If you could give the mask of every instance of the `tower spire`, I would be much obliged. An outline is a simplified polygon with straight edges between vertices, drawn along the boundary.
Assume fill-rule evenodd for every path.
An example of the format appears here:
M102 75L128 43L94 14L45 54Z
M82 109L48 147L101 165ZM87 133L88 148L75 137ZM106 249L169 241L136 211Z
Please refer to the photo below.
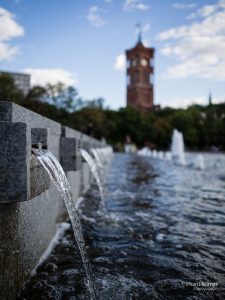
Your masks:
M212 104L212 94L210 90L208 100L208 105L211 106Z
M142 23L138 22L135 27L137 28L138 42L142 43L142 29L141 24Z

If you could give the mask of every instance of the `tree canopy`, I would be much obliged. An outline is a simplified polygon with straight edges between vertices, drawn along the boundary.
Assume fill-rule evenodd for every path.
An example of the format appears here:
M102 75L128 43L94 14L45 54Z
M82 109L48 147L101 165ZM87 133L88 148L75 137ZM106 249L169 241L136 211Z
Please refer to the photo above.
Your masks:
M19 90L14 82L14 79L10 76L7 74L1 74L0 77L0 101L13 101L17 103L18 103L22 102L23 98L23 94L21 90Z

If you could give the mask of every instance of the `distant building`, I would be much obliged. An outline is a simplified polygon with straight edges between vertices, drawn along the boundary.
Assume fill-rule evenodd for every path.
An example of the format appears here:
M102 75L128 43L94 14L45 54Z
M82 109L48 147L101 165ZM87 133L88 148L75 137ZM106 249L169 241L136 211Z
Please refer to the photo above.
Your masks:
M28 91L29 93L30 85L30 76L29 74L19 73L10 72L0 71L0 75L3 74L5 74L11 76L14 80L16 87L22 91L24 95L27 95Z
M138 42L134 48L126 50L127 64L127 106L132 107L142 112L146 112L152 110L154 107L154 85L153 80L154 70L153 66L154 52L154 48L149 48L144 46L141 39L141 33L139 36Z

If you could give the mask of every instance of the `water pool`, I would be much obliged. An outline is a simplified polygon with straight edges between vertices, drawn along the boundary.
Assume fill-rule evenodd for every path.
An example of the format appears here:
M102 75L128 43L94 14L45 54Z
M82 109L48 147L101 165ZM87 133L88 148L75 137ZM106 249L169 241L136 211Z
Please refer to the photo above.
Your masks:
M88 252L92 265L96 283L97 293L100 299L184 299L188 300L207 299L225 299L225 156L221 154L204 154L205 170L196 170L191 166L196 154L187 154L188 166L177 166L167 161L133 155L115 154L106 179L106 200L110 217L97 211L99 196L97 187L93 184L81 203L79 208ZM68 228L46 260L39 266L36 273L27 284L19 299L90 299L87 289L85 273L77 247L74 240L72 229Z

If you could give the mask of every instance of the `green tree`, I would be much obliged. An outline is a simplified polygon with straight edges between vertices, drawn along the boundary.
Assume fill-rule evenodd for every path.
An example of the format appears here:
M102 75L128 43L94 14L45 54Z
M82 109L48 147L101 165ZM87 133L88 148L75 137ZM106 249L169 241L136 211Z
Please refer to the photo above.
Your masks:
M46 87L46 93L45 100L56 106L59 109L63 109L69 112L73 112L74 111L82 108L84 104L84 101L78 95L78 94L77 90L73 87L72 86L66 87L63 83L59 82L55 85L51 84L47 84Z
M23 93L16 85L13 78L7 74L3 74L1 75L0 76L0 101L11 101L20 104L22 101L24 97Z
M28 93L25 99L25 100L32 101L36 101L43 102L47 94L46 88L39 86L35 86L31 88Z
M90 100L85 102L85 106L96 108L103 109L104 107L104 105L105 99L101 97L96 99Z

